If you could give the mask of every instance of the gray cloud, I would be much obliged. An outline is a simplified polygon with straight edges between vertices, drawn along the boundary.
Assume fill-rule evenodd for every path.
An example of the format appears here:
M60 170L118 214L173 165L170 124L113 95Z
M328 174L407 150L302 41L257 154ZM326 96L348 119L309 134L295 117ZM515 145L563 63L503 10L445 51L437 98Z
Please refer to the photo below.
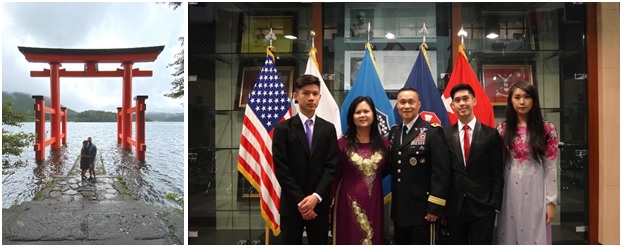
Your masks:
M166 68L167 64L174 61L174 54L182 49L177 39L184 34L184 9L174 10L165 4L147 3L120 3L2 3L2 90L12 92L17 91L35 95L50 95L50 83L48 78L32 78L29 71L50 68L47 64L29 64L18 50L17 46L56 48L123 48L166 45L154 63L137 63L132 67L153 71L153 77L133 77L133 95L148 95L148 110L155 112L183 112L182 99L174 100L161 95L170 92L173 68ZM121 106L122 78L61 78L61 104L78 111L95 110L116 111L116 107ZM69 70L81 70L83 64L61 64ZM115 70L119 64L100 64L100 70Z

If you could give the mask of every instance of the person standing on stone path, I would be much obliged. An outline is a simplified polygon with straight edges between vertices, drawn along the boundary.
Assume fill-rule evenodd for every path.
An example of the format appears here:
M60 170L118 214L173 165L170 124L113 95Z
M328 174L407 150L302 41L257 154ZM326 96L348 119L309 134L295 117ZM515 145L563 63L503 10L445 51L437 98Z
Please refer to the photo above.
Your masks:
M89 155L88 148L89 141L88 140L84 140L83 142L83 146L81 150L80 160L81 178L83 181L86 180L86 173L89 168L90 168L91 158Z
M87 140L89 145L87 146L87 150L89 158L89 163L90 167L89 168L89 172L90 176L88 180L93 181L96 179L96 175L94 167L95 165L94 163L97 152L97 148L95 144L93 144L91 136L90 138L89 136Z

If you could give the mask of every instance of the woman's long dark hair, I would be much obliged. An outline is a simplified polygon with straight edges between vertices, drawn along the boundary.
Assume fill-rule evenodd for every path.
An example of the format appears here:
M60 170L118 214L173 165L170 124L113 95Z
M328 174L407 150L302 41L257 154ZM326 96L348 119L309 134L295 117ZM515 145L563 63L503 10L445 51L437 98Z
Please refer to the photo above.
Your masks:
M535 86L526 81L518 81L512 86L507 100L506 117L506 129L504 135L504 143L507 153L511 150L513 150L513 141L517 136L518 122L517 113L512 104L512 95L515 89L520 89L527 93L533 101L532 107L527 115L527 137L528 139L532 157L541 164L546 153L546 149L547 141L544 126L544 122L541 111L537 89Z
M378 125L377 114L375 106L373 101L371 97L367 96L357 96L352 102L348 110L347 119L347 124L348 128L344 136L346 136L346 147L347 153L356 152L358 147L357 143L357 130L353 118L357 105L362 102L366 102L370 106L373 116L373 121L370 130L370 141L373 153L379 151L385 154L387 150L386 151L386 146L381 135L379 131Z

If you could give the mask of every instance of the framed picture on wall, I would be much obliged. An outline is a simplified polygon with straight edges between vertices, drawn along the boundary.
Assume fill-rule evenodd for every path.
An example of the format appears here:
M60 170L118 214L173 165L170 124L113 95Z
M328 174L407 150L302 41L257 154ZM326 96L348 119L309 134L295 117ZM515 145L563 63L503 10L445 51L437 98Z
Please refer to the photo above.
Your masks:
M380 51L378 50L373 52L380 78L380 79L385 90L398 90L403 87L418 56L419 51L408 50L402 51ZM357 77L365 52L366 51L345 51L344 62L344 84L343 89L348 90L352 87ZM429 62L433 65L437 64L437 60L436 51L428 51ZM436 81L437 70L437 66L431 66L431 71L434 81Z
M249 94L251 93L261 71L262 67L243 67L242 77L239 86L239 101L238 105L242 108L246 107L249 98ZM276 69L280 75L281 81L284 85L286 89L289 96L289 98L292 92L292 88L294 77L294 66L277 66Z
M260 194L259 193L247 179L239 172L238 175L238 183L239 181L237 188L237 198L238 200L251 198L260 198Z
M533 83L532 73L533 75L532 65L482 65L483 78L483 82L486 94L487 94L493 106L504 106L507 104L507 100L509 93L509 90L515 81L524 80Z
M271 28L277 39L273 41L273 46L276 48L274 52L278 53L285 52L291 52L293 41L284 37L286 35L294 35L294 16L251 16L247 17L245 16L241 44L241 53L266 53L266 48L269 44L269 40L264 37L270 32Z
M371 40L380 39L384 40L391 35L396 42L414 42L422 40L422 35L418 33L425 22L429 31L428 38L429 42L434 41L436 36L436 10L435 3L419 3L416 7L410 3L345 3L344 28L344 33L345 41L351 43L366 42L368 35L367 33L369 21L371 28Z
M375 4L362 4L358 5L351 5L351 8L347 8L345 11L345 36L351 39L358 40L366 41L368 36L368 25L370 22L371 30L371 38L376 36L379 37L383 37L383 34L381 34L381 30L377 27L380 23L380 19L375 20L376 13Z

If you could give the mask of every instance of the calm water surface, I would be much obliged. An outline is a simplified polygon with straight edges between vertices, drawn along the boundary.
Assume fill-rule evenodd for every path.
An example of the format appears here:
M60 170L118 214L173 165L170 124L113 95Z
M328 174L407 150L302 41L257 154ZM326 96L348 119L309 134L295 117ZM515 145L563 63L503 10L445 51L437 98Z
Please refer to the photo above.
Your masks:
M18 204L26 200L31 200L36 192L53 176L67 174L80 154L82 141L91 136L103 158L106 171L109 176L122 176L126 182L133 195L149 203L160 206L182 208L166 198L166 193L174 193L183 197L184 185L184 122L146 122L146 141L147 149L145 162L138 162L135 157L134 148L130 151L121 149L116 140L116 133L117 123L89 123L67 122L67 145L56 151L52 152L49 145L46 149L46 161L38 164L34 160L35 154L32 145L26 148L22 154L21 159L28 162L26 166L15 169L15 174L8 176L3 174L2 193L3 208L7 208L14 204ZM34 122L23 123L22 128L12 127L4 127L7 131L14 132L21 131L34 134ZM46 131L50 131L50 126L47 122ZM48 132L46 139L50 137Z

